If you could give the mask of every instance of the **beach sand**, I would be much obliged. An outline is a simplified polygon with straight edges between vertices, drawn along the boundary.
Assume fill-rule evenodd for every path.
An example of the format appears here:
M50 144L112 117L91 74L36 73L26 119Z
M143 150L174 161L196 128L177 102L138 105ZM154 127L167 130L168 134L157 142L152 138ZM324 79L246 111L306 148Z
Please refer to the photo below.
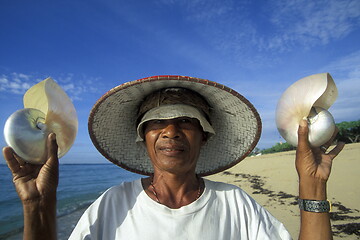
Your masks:
M294 239L297 239L299 231L299 211L297 203L298 189L298 179L294 163L295 155L295 151L285 152L245 158L242 162L231 168L218 174L206 177L211 180L224 182L236 185L240 187L255 199L259 203L267 209L278 219L284 224ZM331 215L332 229L334 233L334 239L360 239L360 189L358 185L360 182L360 143L347 144L342 152L335 158L330 178L328 184L328 198L332 203L333 207Z

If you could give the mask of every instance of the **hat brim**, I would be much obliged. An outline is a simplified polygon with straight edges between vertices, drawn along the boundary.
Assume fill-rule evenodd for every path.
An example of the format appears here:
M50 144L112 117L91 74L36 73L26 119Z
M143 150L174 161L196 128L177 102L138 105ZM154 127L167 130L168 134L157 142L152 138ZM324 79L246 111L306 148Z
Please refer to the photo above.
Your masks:
M88 123L89 133L94 145L103 156L115 164L129 171L144 175L149 175L153 174L153 168L144 146L136 142L137 133L136 128L137 111L144 97L157 90L172 87L180 87L190 89L198 93L204 97L211 107L210 116L211 123L217 135L208 140L201 150L196 169L196 173L202 176L214 174L227 169L240 162L253 150L260 138L261 132L261 119L253 105L244 97L230 88L212 81L196 78L181 76L155 76L125 83L112 89L100 98L91 110Z

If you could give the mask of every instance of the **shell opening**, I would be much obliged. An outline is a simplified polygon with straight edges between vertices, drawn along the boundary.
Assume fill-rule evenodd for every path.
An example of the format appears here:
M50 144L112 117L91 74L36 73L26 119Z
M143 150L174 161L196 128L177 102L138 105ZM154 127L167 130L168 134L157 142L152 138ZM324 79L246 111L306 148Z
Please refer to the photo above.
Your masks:
M41 121L40 123L38 118L36 121L36 126L39 130L44 131L46 131L46 124L45 123ZM44 120L46 119L42 119L40 120Z
M306 119L307 119L308 123L309 124L311 125L312 124L318 120L318 116L319 112L317 111L315 107L312 107L309 114Z

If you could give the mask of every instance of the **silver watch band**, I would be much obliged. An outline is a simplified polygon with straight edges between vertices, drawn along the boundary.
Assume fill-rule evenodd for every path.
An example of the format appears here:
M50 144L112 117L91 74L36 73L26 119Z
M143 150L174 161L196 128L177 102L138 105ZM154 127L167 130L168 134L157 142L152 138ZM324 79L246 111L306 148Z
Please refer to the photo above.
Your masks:
M299 199L299 208L302 210L310 212L314 212L318 213L329 212L331 211L331 204L329 200L313 200Z

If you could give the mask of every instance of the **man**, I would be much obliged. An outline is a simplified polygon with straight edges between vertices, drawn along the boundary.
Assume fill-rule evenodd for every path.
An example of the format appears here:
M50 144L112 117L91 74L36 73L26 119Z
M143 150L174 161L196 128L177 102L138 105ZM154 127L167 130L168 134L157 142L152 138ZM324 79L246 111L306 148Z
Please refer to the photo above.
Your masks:
M126 83L110 91L95 104L89 119L89 129L91 138L97 148L107 159L128 170L150 176L143 179L113 187L107 191L89 207L80 220L70 239L257 239L290 239L291 237L281 223L240 189L234 186L205 180L200 178L226 169L241 161L254 148L260 136L261 124L259 116L254 108L244 97L230 89L216 83L200 79L176 76L157 76ZM4 155L14 176L14 183L24 206L24 238L29 239L38 239L43 236L47 239L56 239L55 220L56 190L58 175L57 147L54 135L50 133L48 143L48 160L43 167L36 167L29 164L20 164L10 148L4 148ZM308 128L305 120L299 126L299 144L296 157L296 166L299 176L299 196L307 211L301 210L301 224L300 239L331 239L331 229L328 210L326 204L326 183L330 173L332 160L341 150L344 144L339 144L326 155L320 148L310 148L307 138ZM308 207L309 202L313 208Z

